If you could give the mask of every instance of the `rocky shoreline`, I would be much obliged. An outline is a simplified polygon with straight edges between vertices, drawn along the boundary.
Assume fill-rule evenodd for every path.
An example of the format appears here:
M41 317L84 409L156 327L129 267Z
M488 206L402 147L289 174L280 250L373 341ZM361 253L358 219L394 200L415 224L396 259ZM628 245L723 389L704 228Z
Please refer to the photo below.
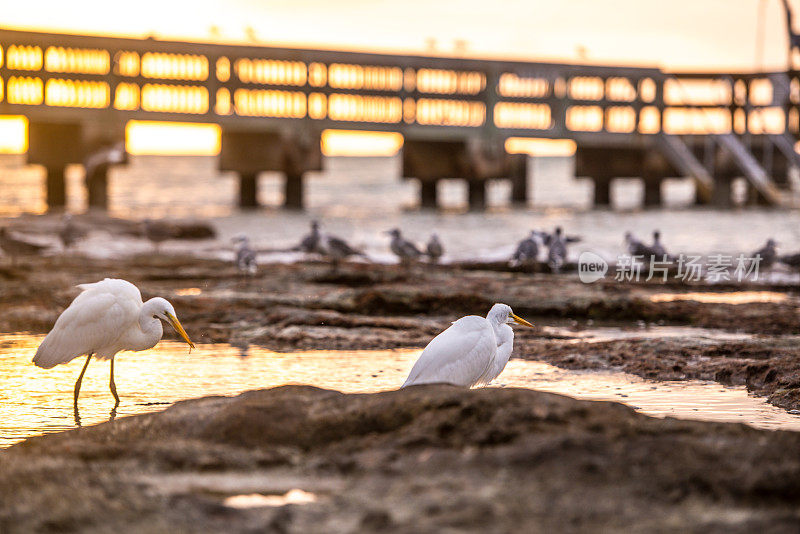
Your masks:
M575 276L465 269L454 266L419 266L411 270L389 265L351 263L334 274L325 263L264 264L255 277L241 277L232 265L219 261L172 255L135 256L111 260L92 260L70 255L27 259L21 266L0 266L0 331L46 333L77 292L74 285L117 276L139 285L145 297L160 295L170 299L194 341L202 343L225 342L237 345L254 344L275 350L420 348L458 316L485 313L494 302L503 301L537 325L536 330L518 329L514 357L540 360L571 369L618 369L656 380L704 379L745 386L785 409L800 409L800 299L797 288L754 286L623 284L611 281L589 285L580 283ZM736 340L695 335L655 338L652 332L663 326L684 327L742 334ZM614 326L628 333L621 339L588 339L582 334L600 326ZM736 304L735 297L743 292L757 292L755 302ZM693 294L723 297L708 301Z
M351 395L309 387L288 386L229 397L211 397L181 402L162 412L118 419L101 425L30 439L0 453L0 532L541 532L793 532L800 523L800 433L762 431L739 425L648 418L620 404L580 401L535 391L501 388L462 390L446 386L427 386L377 394ZM155 255L99 260L67 255L26 259L19 266L0 265L0 329L5 332L45 333L77 292L75 285L112 276L137 283L146 298L160 294L172 301L186 329L197 343L259 344L274 350L420 348L458 316L485 312L494 301L505 301L537 328L516 330L515 356L575 369L619 369L657 380L706 379L744 386L782 408L800 409L800 311L797 288L603 283L584 285L572 274L521 273L471 266L420 266L409 271L390 265L346 264L338 273L317 262L263 265L255 277L242 278L229 263L183 256ZM293 489L313 494L314 503L239 509L226 505L228 497L253 494L279 496ZM750 304L734 304L742 291L759 292ZM659 336L660 328L686 328L686 335ZM724 295L709 299L686 296L688 292ZM599 326L625 335L596 336Z

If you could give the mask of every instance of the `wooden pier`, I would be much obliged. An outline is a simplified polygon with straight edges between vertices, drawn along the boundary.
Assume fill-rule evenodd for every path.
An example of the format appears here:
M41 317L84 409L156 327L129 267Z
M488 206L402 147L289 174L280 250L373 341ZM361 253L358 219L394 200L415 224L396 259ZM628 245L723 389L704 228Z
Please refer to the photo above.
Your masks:
M610 204L610 182L619 177L643 179L645 205L655 206L661 203L661 182L668 177L691 177L697 185L697 203L730 206L732 179L743 176L749 185L753 202L779 206L787 205L788 172L800 163L794 148L800 128L800 77L797 72L671 74L658 69L415 56L42 33L0 29L0 114L23 115L29 119L28 161L47 167L47 204L54 210L65 205L64 166L85 163L91 206L104 207L108 167L125 163L111 148L124 141L125 126L129 120L180 121L218 124L222 131L220 168L240 173L240 206L257 206L257 174L262 171L284 172L286 208L303 208L304 174L321 166L320 136L324 129L338 129L400 132L403 136L403 177L420 181L420 207L436 208L438 180L455 178L467 181L470 209L484 208L488 180L510 180L514 205L531 202L526 188L528 158L505 151L508 138L572 139L576 145L576 176L594 180L596 206Z

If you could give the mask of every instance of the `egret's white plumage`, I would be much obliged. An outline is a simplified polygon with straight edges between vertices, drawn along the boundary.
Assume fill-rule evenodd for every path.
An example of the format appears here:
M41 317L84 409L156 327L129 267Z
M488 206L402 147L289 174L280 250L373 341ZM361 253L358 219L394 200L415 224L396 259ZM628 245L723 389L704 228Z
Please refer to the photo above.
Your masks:
M415 364L403 386L437 383L446 383L466 387L487 384L501 373L507 363L512 351L514 333L507 323L513 323L531 326L528 322L514 315L510 307L504 304L495 304L485 318L478 316L466 316L456 321L448 328L433 339L426 347Z
M89 355L84 371L91 357L112 360L111 389L117 398L113 382L113 358L118 352L126 350L137 351L149 349L156 345L163 335L161 320L169 322L189 345L193 346L177 318L173 306L163 298L157 296L143 303L139 288L124 280L116 279L105 279L101 282L78 285L82 291L59 317L54 326L39 346L32 362L43 368L51 368L59 364L66 363L81 355ZM75 389L76 402L83 374L82 372Z

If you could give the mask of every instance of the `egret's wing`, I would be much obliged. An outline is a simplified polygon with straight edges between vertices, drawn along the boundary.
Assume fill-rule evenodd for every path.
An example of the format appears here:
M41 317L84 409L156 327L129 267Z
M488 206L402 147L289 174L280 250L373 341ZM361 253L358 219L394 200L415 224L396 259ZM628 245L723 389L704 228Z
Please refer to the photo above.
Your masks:
M65 363L81 355L92 353L101 348L110 346L131 328L138 325L138 317L141 306L141 298L137 288L126 282L123 284L103 284L107 281L118 282L108 279L101 282L79 286L84 290L58 318L53 328L39 346L32 361L39 367L50 368L58 364ZM124 284L132 287L136 290L134 295ZM114 292L115 288L123 291Z
M414 365L404 386L431 383L446 383L469 387L473 385L485 374L495 355L497 347L493 329L485 318L476 316L467 316L455 322L448 328L433 339L427 346Z
M122 279L116 279L106 278L99 282L83 284L76 286L83 291L76 299L86 298L90 295L96 293L111 293L127 300L141 304L142 300L140 291L136 286Z
M499 332L498 343L496 354L491 364L486 373L478 382L480 384L488 384L502 373L510 358L513 348L513 344L514 334L512 329L506 325L501 325Z

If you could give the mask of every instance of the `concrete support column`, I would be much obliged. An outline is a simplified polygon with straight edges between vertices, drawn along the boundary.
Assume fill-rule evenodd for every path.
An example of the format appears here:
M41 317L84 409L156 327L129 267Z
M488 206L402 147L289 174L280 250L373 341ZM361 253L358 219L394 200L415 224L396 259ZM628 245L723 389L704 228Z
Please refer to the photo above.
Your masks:
M66 205L66 187L65 170L64 166L57 166L46 166L46 200L49 211L59 211L64 209Z
M284 186L284 209L302 210L304 207L304 178L302 172L286 172L286 176Z
M46 170L45 185L48 210L63 210L66 206L66 192L65 169L68 164L80 162L82 158L83 147L82 138L82 126L77 123L51 123L30 121L28 127L28 134L29 144L27 158L28 163L43 165Z
M467 182L468 184L468 197L469 209L472 211L478 211L486 209L486 185L485 181L478 181L472 180Z
M714 207L721 208L729 208L732 203L732 181L730 177L724 176L718 176L715 180L712 194L711 203Z
M646 178L644 181L644 207L659 207L662 201L661 188L661 180L654 178Z
M90 170L86 177L86 181L88 197L88 204L89 208L96 208L108 210L108 173L111 167L107 165L100 165Z
M754 206L770 206L770 204L764 196L752 185L749 182L747 185L747 195L746 204Z
M437 209L438 205L438 180L420 180L420 207L423 209Z
M511 204L522 207L527 205L529 200L528 195L528 165L529 157L525 154L509 155L510 160L511 197Z
M594 206L598 208L607 208L611 206L611 192L610 194L611 179L607 178L598 177L594 179L595 190L594 199Z
M257 182L258 172L240 172L239 206L242 208L258 208L258 200L257 195L258 191Z

